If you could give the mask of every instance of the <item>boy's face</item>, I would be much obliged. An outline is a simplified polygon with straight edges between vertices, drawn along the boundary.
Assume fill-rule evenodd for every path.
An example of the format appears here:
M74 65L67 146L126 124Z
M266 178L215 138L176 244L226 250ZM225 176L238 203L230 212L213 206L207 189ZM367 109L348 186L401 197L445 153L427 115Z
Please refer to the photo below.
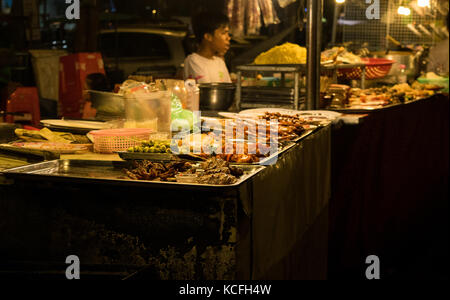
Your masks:
M208 38L207 39L210 43L211 47L215 52L216 50L217 55L222 56L227 52L230 46L230 41L229 28L228 24L220 27L214 31L214 35L207 34Z

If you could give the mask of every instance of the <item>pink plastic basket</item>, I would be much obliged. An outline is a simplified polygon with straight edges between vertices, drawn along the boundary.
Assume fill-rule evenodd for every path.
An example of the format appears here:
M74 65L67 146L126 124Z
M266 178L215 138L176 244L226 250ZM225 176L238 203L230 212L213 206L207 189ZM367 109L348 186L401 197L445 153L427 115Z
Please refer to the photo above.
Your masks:
M362 59L366 66L366 79L375 79L384 78L389 72L392 66L395 61L387 59L381 58L364 58ZM362 71L362 67L354 67L356 68L344 69L337 69L337 75L339 79L350 80L357 80L361 79Z
M98 130L87 133L92 137L94 146L94 152L103 153L113 153L119 151L124 151L133 146L140 145L143 140L148 140L152 131L151 129L143 129L138 128L134 129L116 129Z

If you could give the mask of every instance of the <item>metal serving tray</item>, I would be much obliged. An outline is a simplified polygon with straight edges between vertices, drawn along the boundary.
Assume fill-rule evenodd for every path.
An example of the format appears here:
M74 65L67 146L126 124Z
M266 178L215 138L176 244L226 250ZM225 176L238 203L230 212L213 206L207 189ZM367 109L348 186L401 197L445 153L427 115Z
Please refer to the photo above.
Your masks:
M138 153L118 152L120 157L125 160L139 160L162 161L174 161L182 159L193 160L200 160L198 161L204 160L199 158L194 155L182 154L178 155L162 154L161 155L149 153ZM289 141L283 148L270 156L263 159L260 162L247 164L245 163L240 163L230 162L230 164L235 165L267 165L272 163L269 163L275 160L276 163L276 158L282 154L283 152L292 147L296 143ZM159 160L159 157L164 158Z
M359 114L363 113L364 114L381 111L394 107L402 105L402 103L393 103L395 104L390 104L382 107L374 108L330 108L329 110L338 112L342 113L351 114Z
M141 160L162 161L169 161L175 160L179 159L172 154L166 153L149 153L135 152L119 151L121 152L117 152L120 158L124 159L125 160Z
M179 188L183 189L191 187L198 189L220 189L233 187L237 187L257 174L265 168L261 166L249 166L251 165L240 166L244 171L244 175L240 177L236 183L228 185L216 185L192 183L185 183L137 180L129 179L122 169L131 167L131 162L125 161L106 161L84 160L54 160L10 169L3 171L4 176L15 180L52 182L79 183L111 184L117 186L131 186L161 188Z
M165 153L141 153L121 151L122 152L117 152L122 160L139 160L162 161L173 161L181 159L192 160L202 160L187 154L183 154L177 155ZM300 136L292 140L286 141L284 145L280 150L268 157L264 158L258 162L248 164L242 163L238 163L230 162L230 164L235 165L267 165L275 163L277 158L284 152L293 147L298 142L315 132L319 127L318 128L312 129L306 131Z
M318 128L306 130L302 135L292 140L291 141L295 143L296 143L304 139L313 133L320 128L322 127L320 126L316 127Z
M292 140L286 141L285 144L282 149L271 155L257 162L249 164L238 163L230 162L231 163L229 164L242 166L247 165L263 165L265 166L275 164L278 158L290 149L296 145L296 144L310 135L320 128L319 126L318 128L312 129L306 131L300 136Z
M282 149L271 155L262 159L258 162L250 163L246 163L230 162L230 165L233 165L241 167L244 166L265 166L272 165L276 163L278 158L279 157L285 152L296 145L295 144L294 142L288 142Z
M246 65L242 65L236 67L238 71L257 71L280 72L297 72L306 71L306 64L265 64L267 65L261 64L260 65L254 64L250 64ZM363 63L357 63L353 64L337 64L321 65L321 70L326 70L345 69L359 67L363 67L367 64Z

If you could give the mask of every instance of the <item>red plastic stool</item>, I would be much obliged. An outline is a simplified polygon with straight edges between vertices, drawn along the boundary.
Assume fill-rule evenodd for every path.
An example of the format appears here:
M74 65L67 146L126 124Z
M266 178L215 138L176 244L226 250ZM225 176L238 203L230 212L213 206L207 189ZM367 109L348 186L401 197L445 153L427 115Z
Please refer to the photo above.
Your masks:
M10 96L7 102L6 112L31 114L31 125L36 127L39 126L40 120L40 109L38 91L36 87L18 87ZM12 115L7 115L5 119L7 123L14 123L15 121L19 121L19 117L16 117Z

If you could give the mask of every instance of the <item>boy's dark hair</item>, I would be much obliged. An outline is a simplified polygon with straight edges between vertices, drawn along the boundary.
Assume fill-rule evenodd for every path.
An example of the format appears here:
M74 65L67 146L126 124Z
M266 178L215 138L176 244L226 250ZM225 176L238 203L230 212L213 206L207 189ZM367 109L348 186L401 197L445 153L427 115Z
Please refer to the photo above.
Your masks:
M202 12L192 17L192 25L193 29L196 39L196 41L200 43L204 39L204 34L208 33L213 35L215 30L223 26L229 25L229 18L222 13L216 12Z

